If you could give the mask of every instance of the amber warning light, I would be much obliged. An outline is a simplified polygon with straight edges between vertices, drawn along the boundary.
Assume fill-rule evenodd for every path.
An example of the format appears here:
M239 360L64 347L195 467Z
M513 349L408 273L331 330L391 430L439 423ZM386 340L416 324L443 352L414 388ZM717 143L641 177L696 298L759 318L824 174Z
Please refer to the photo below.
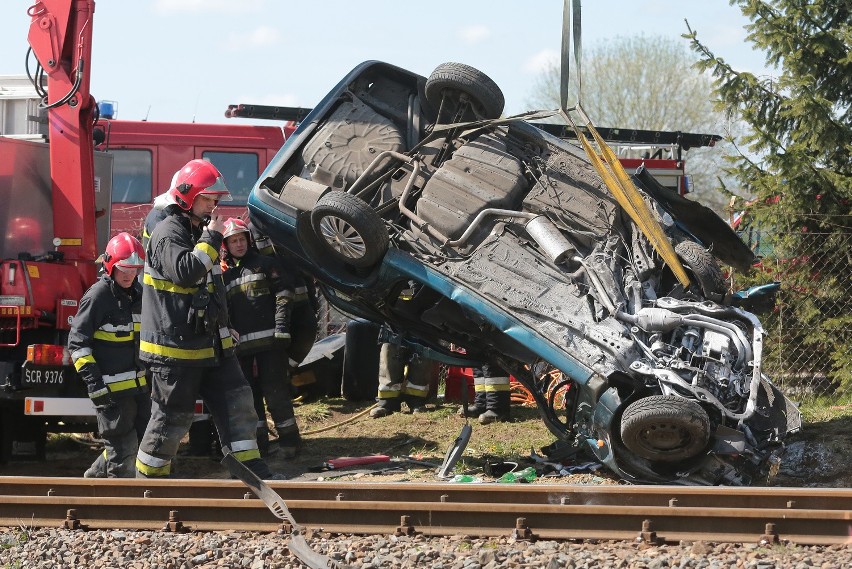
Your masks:
M66 355L67 351L64 346L47 344L34 344L27 347L27 360L35 365L62 366L66 361L71 359Z

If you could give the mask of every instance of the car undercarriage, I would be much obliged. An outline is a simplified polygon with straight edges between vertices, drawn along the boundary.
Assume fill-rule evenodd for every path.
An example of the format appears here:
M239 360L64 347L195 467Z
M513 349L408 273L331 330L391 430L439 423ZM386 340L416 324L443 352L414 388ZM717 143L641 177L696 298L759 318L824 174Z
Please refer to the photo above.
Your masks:
M401 339L444 361L457 361L449 346L464 348L466 361L496 363L523 383L535 397L543 418L565 453L587 452L629 482L742 485L762 481L776 462L785 436L799 428L799 412L760 370L763 330L756 316L730 304L719 261L746 269L754 257L718 217L685 223L683 212L691 209L641 168L630 177L633 191L675 252L689 280L679 278L647 233L625 210L582 149L521 120L501 119L502 94L488 77L465 64L442 64L428 79L383 63L369 62L353 70L311 114L284 147L254 189L249 204L253 222L272 239L281 254L317 279L330 302L347 312L386 324ZM546 378L553 369L562 373L558 390Z

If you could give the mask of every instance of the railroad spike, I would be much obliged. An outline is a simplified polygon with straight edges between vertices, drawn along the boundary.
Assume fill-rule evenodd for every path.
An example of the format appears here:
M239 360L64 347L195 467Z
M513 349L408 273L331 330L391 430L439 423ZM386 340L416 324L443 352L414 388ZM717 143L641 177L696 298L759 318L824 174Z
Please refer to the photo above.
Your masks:
M278 533L282 534L289 535L293 533L295 529L289 522L282 522L278 529Z
M407 515L401 516L400 526L395 529L394 535L397 537L414 535L416 532L415 527L411 523L411 518Z
M765 527L764 534L760 536L759 543L761 545L765 545L769 544L780 543L780 538L776 530L776 527L774 523L766 523Z
M63 523L63 527L66 529L75 530L84 530L88 528L81 523L77 517L77 513L76 509L68 509L66 513L66 518Z
M653 525L651 519L645 519L642 523L642 527L635 541L635 542L641 546L660 545L664 540L659 537L653 529Z
M529 541L536 541L538 538L526 524L526 518L520 517L516 519L516 525L511 534L511 537L516 540Z
M189 527L184 525L179 519L179 512L176 510L170 510L169 513L169 518L162 531L165 531L175 533L186 533L191 531Z

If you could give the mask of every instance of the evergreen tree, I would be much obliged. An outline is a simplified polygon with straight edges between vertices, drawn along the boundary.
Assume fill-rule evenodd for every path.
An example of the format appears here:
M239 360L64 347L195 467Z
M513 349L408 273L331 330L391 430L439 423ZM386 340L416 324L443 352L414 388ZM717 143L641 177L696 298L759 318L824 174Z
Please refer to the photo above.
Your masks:
M764 267L782 275L784 323L774 333L783 333L789 344L769 358L781 361L783 370L799 376L819 375L821 360L831 381L852 387L852 316L848 307L852 276L852 128L852 3L848 0L732 0L750 20L748 40L765 53L767 62L776 68L778 76L763 79L734 69L699 40L692 28L687 36L700 59L699 68L713 74L720 109L743 120L752 130L743 140L744 150L730 168L744 191L757 196L749 208L749 216L764 236ZM796 349L791 333L801 341L801 349Z

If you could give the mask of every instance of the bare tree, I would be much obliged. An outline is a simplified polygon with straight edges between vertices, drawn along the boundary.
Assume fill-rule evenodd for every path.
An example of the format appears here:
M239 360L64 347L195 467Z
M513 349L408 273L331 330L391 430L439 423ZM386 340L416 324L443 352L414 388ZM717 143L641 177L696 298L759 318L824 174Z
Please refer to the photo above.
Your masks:
M688 51L688 46L677 41L661 37L634 36L615 38L584 51L582 58L582 105L594 123L601 126L714 134L736 138L738 126L727 119L725 115L714 110L712 78L697 71L693 66L698 59ZM724 172L725 156L734 154L733 145L724 141L713 148L698 148L689 150L686 155L686 167L693 180L695 198L714 208L722 215L729 196L725 194L732 190L728 175ZM531 108L546 109L559 107L559 61L553 61L536 80L528 102Z

